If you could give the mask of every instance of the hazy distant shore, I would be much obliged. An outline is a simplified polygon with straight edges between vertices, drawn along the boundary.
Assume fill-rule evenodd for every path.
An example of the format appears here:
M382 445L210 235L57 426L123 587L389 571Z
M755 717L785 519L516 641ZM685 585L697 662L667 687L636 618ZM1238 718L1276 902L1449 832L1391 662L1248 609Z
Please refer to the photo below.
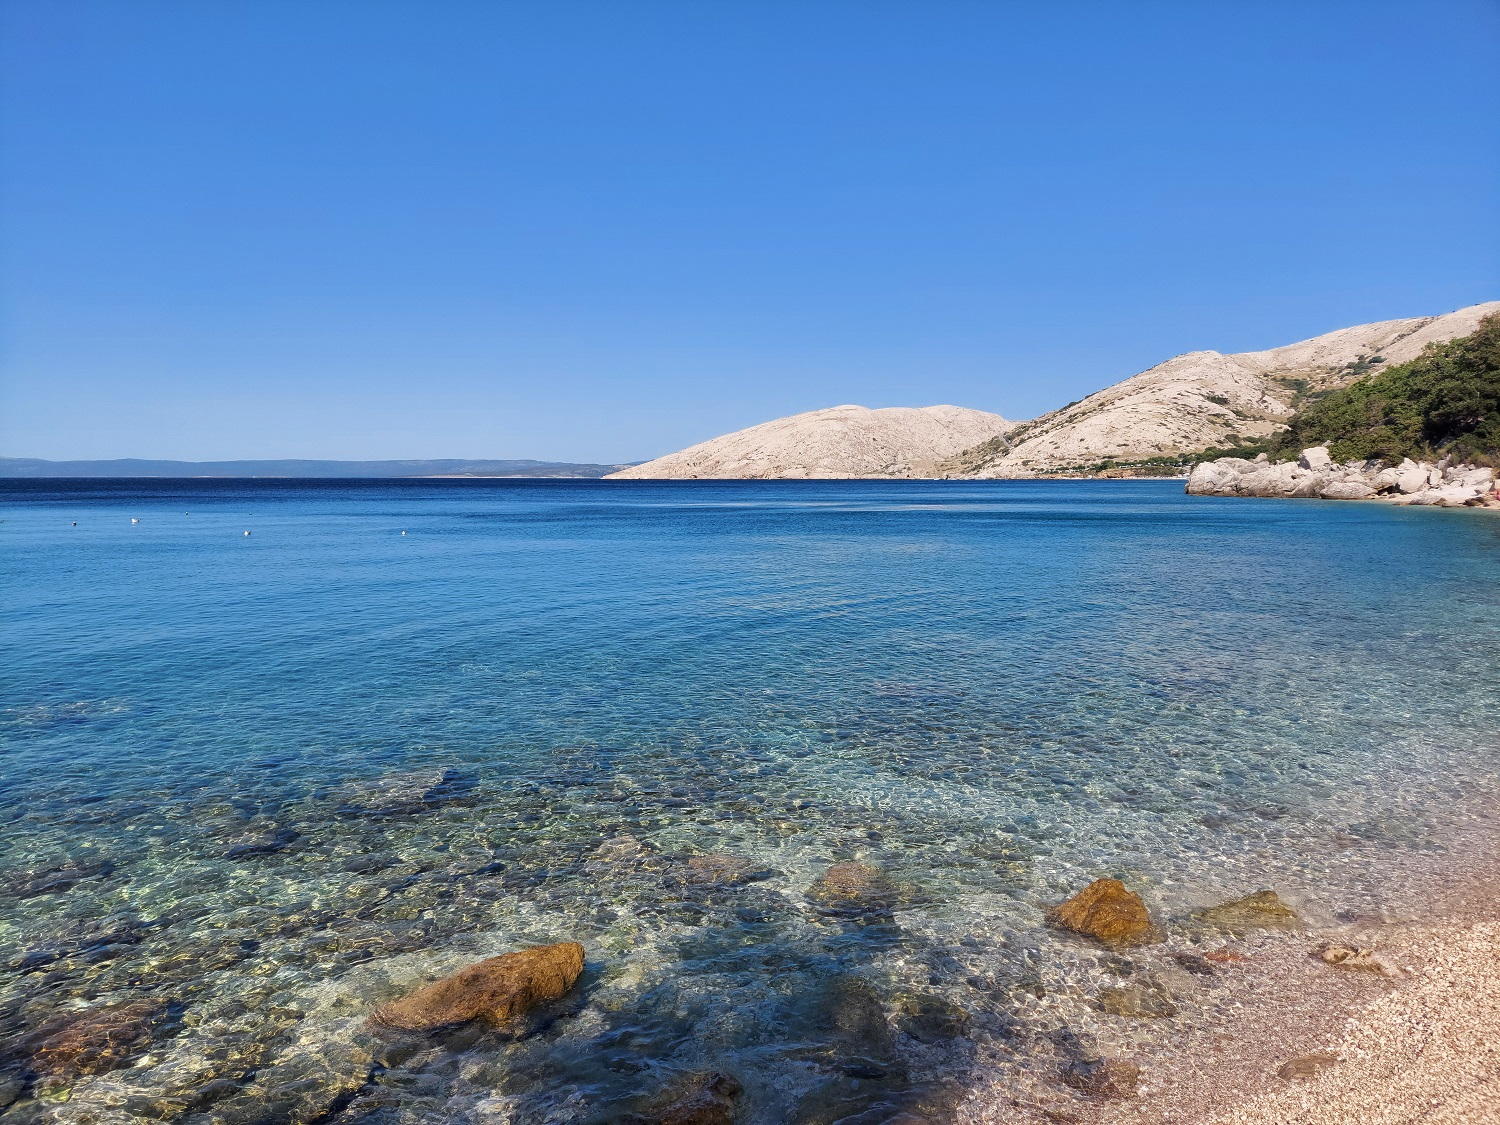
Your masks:
M272 459L193 461L138 458L52 461L43 459L0 457L0 479L400 479L445 477L468 478L599 478L628 466L624 465L544 461L528 459L429 459L352 461L312 459Z

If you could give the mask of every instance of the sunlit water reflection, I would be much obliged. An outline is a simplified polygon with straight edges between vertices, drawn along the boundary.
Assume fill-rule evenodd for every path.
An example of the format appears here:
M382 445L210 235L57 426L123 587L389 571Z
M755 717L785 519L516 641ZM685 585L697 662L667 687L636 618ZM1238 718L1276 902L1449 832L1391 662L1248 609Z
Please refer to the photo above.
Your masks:
M199 482L5 484L4 815L0 1035L9 1042L0 1098L16 1121L604 1122L651 1114L657 1093L687 1073L732 1074L743 1122L881 1122L904 1110L942 1120L972 1073L1047 1084L1070 1036L1122 1049L1192 1016L1215 986L1168 956L1224 940L1175 924L1167 946L1125 958L1045 928L1041 910L1102 873L1126 878L1165 920L1270 885L1314 923L1401 907L1400 862L1484 829L1500 748L1500 521L1486 514L1354 504L1194 499L1173 482ZM484 955L566 938L586 943L590 963L581 987L516 1040L476 1030L395 1043L365 1027L371 1006ZM60 1015L144 1003L118 1058L63 1076L40 1071L28 1045ZM866 911L827 911L806 892L832 862L878 866L897 889L893 900ZM1150 1020L1101 1013L1097 990L1126 981L1172 1000Z

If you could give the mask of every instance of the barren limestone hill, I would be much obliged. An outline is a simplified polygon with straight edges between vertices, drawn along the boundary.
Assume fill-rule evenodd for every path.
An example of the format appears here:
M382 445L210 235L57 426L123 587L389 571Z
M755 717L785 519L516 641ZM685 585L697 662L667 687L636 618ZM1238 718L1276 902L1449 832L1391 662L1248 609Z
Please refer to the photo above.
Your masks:
M1175 456L1264 437L1284 429L1288 419L1313 395L1342 387L1377 369L1416 358L1426 345L1474 333L1482 317L1500 309L1500 302L1489 302L1442 315L1381 322L1342 329L1304 341L1262 351L1233 354L1204 351L1183 354L967 450L938 468L942 474L987 477L1021 477L1089 471L1105 461L1128 463Z
M843 405L777 419L716 438L610 475L614 479L795 479L904 478L933 476L937 464L1014 426L998 414L948 405L872 409L855 405Z

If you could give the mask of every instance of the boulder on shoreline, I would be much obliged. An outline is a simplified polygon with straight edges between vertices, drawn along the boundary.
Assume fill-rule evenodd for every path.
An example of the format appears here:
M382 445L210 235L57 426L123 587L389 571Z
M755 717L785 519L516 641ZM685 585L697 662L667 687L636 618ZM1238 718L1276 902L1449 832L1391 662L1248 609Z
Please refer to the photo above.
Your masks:
M1147 943L1160 939L1160 934L1142 900L1116 879L1100 878L1067 900L1047 912L1046 918L1049 925L1087 935L1113 948Z
M1499 506L1494 469L1468 465L1418 463L1407 459L1392 467L1379 461L1333 462L1326 445L1303 450L1297 461L1271 462L1263 453L1254 460L1230 457L1200 463L1192 468L1185 491L1193 495L1331 499L1344 500L1378 499L1399 504L1451 507L1470 506Z
M398 1030L423 1031L479 1019L494 1026L504 1025L543 1003L560 998L572 988L583 970L584 948L577 942L566 942L522 950L483 960L377 1008L371 1019L377 1024Z

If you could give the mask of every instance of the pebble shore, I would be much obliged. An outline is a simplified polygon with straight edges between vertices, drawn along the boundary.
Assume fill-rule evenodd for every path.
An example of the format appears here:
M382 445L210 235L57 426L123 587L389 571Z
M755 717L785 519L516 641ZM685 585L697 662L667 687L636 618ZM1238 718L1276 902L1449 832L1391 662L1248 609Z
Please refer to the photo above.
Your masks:
M1376 946L1394 975L1341 971L1305 954L1305 942L1290 940L1252 951L1243 979L1224 1007L1224 1018L1164 1043L1146 1059L1140 1099L1105 1107L1088 1125L1486 1125L1500 1120L1500 882L1494 876L1495 848L1492 842L1451 866L1448 886L1434 889L1433 917L1394 921L1359 919L1344 936ZM1417 878L1440 878L1438 864Z

